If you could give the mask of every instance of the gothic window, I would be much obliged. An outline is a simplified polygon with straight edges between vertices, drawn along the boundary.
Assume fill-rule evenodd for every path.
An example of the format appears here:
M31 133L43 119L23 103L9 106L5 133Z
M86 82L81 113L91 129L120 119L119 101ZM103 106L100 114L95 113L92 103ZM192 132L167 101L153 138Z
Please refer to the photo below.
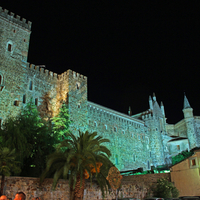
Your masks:
M23 102L25 105L26 101L26 95L24 93L23 98Z
M29 86L29 90L33 90L33 83L30 79Z

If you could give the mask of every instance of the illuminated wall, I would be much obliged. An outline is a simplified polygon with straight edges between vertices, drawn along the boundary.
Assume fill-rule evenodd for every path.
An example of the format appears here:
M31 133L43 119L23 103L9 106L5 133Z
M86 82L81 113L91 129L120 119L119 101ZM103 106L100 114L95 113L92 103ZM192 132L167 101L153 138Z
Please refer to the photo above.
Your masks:
M36 105L40 107L44 98L50 99L46 107L51 116L55 116L58 112L63 100L68 102L71 122L71 130L74 134L78 134L78 130L85 131L85 130L94 131L106 138L110 139L111 143L107 145L111 149L112 155L112 160L120 170L129 170L141 167L145 170L147 170L154 166L162 165L171 162L170 145L170 141L176 136L181 140L187 138L189 145L185 145L189 149L200 145L200 117L194 117L186 98L187 106L183 109L185 118L181 121L174 125L167 124L163 104L159 105L155 96L149 98L149 108L143 112L130 116L110 109L88 101L87 96L87 77L75 72L69 70L59 75L48 70L43 66L36 66L27 62L29 43L31 31L31 22L27 22L18 16L14 17L14 14L0 8L0 123L3 123L6 118L17 115L21 109L32 98ZM180 149L173 148L173 155L179 153Z

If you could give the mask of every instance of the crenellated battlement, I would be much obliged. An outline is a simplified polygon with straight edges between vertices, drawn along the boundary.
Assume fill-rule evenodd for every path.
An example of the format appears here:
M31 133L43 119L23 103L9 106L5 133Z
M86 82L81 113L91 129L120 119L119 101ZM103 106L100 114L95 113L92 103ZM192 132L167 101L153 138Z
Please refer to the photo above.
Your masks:
M13 22L29 30L31 30L31 28L32 22L28 21L27 22L25 18L22 18L18 15L16 15L12 12L8 13L10 12L6 9L2 9L2 7L0 7L0 16L5 18L11 22Z
M28 63L29 68L36 71L37 72L39 72L41 76L46 76L52 79L58 79L58 74L53 72L46 69L45 70L45 66L43 65L38 65L30 64Z
M73 78L81 80L80 79L87 81L87 77L83 75L71 70L72 69L69 69L60 75L59 76L59 80L66 80L67 78L67 76L73 77Z

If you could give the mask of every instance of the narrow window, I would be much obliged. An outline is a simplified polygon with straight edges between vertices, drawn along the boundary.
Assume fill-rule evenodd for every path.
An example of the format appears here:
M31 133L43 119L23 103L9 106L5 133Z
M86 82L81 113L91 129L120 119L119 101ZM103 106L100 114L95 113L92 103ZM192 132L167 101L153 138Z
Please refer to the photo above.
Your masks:
M118 165L118 155L115 155L115 164Z
M78 90L80 87L80 83L78 81L76 84L76 89Z
M133 159L134 163L136 160L136 156L137 155L133 154Z
M114 132L117 132L117 128L115 126L114 128Z
M125 134L125 131L123 129L122 133Z
M12 49L12 45L10 44L8 44L8 50L10 53Z
M32 90L33 88L33 82L31 80L29 83L29 90Z
M14 106L19 106L19 101L17 100L14 101Z
M26 95L23 95L23 102L25 105L26 101Z
M151 150L149 155L150 155L151 158Z
M81 106L79 102L78 104L78 108L81 108Z
M95 120L94 125L96 128L97 126L97 122Z
M1 128L3 121L2 117L1 119L0 117L0 128Z
M148 169L150 169L150 164L148 160L147 165Z
M35 98L35 105L38 106L38 98Z
M0 75L0 86L2 84L3 80L3 78L1 74Z
M196 161L197 160L193 159L191 161L192 166L195 166L196 165Z
M180 145L177 145L177 150L180 150Z
M104 126L107 131L107 125L105 124Z

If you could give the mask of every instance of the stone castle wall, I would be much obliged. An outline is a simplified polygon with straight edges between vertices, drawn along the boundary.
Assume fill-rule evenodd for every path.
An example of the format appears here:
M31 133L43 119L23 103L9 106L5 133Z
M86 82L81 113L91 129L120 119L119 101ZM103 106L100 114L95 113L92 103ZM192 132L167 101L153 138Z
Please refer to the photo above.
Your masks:
M88 101L88 109L89 131L95 131L104 138L108 138L111 142L108 144L108 148L113 152L111 159L120 170L137 169L135 168L143 167L146 171L148 168L148 160L150 163L149 142L148 129L144 125L144 124L141 120L137 120L127 115L122 114L107 108L98 105Z
M189 119L187 125L185 121L172 125L167 125L164 110L164 106L159 106L155 96L149 100L150 105L150 109L142 113L131 116L123 114L88 101L87 96L87 77L75 72L69 70L59 75L48 70L43 66L30 65L27 61L28 52L31 29L31 22L27 22L18 16L15 17L13 13L9 13L0 7L0 124L8 117L15 116L20 113L21 108L32 99L38 107L47 95L50 100L46 106L52 117L58 114L62 101L67 101L69 107L69 111L71 122L70 129L74 134L78 134L78 131L96 131L104 137L110 139L111 143L108 146L112 153L112 160L120 170L129 170L141 167L145 170L149 169L153 165L155 166L165 164L166 157L170 157L165 149L167 142L163 143L164 135L188 136L192 143L191 147L195 146L200 146L200 137L199 129L196 123L199 124L199 120Z
M51 189L52 185L52 179L45 179L44 183L39 187L39 178L15 177L6 177L6 181L4 189L4 194L9 198L14 199L15 194L20 191L23 191L26 195L28 199L32 199L35 197L39 197L43 200L69 200L69 188L68 181L63 180L59 180L56 188L54 191ZM148 174L146 175L124 176L122 180L122 186L119 192L119 197L128 198L137 198L142 199L147 196L151 195L150 187L155 184L158 178L164 177L170 179L170 174ZM93 200L102 199L101 191L98 185L94 183L93 184L89 180L86 184L84 192L84 200ZM105 199L108 200L114 199L114 193L115 192L111 191L106 195Z

